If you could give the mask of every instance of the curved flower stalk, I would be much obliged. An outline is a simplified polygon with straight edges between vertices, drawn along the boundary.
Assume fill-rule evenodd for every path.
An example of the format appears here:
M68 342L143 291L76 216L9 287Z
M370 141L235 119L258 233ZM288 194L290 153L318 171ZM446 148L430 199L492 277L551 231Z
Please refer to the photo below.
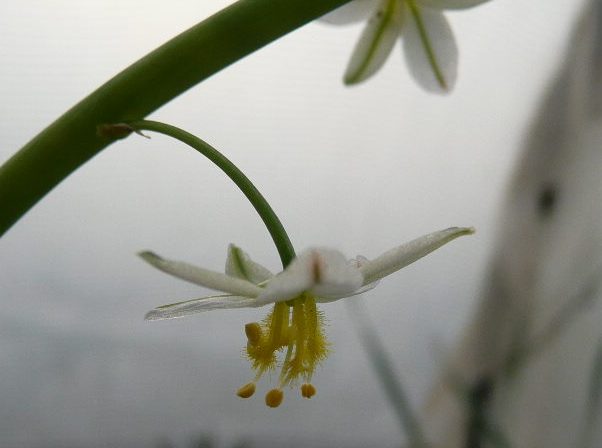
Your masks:
M371 260L360 256L350 262L338 251L325 248L311 248L301 253L280 273L273 275L268 269L253 261L244 251L233 245L229 245L225 274L208 270L182 262L168 260L148 251L139 254L146 262L168 274L199 285L226 293L157 307L145 315L147 320L171 319L216 309L259 307L273 303L273 309L263 321L250 323L244 327L248 342L245 351L255 373L254 380L239 389L237 394L244 399L253 396L257 382L265 372L280 368L279 380L276 388L269 391L265 399L267 406L278 407L283 400L283 387L296 385L302 380L301 395L310 399L317 391L310 382L316 368L327 356L330 347L324 335L322 314L317 309L317 303L331 302L365 292L375 287L379 280L401 269L456 238L473 233L474 229L454 227L423 236L395 248ZM278 355L284 351L284 357L279 362Z
M419 85L428 91L442 93L451 91L455 83L457 69L458 51L451 28L441 10L448 9L462 9L476 6L489 0L355 0L322 17L323 21L334 24L349 24L370 17L366 26L353 52L344 76L344 83L351 85L364 81L377 72L384 64L392 50L398 37L401 36L406 61L411 74Z

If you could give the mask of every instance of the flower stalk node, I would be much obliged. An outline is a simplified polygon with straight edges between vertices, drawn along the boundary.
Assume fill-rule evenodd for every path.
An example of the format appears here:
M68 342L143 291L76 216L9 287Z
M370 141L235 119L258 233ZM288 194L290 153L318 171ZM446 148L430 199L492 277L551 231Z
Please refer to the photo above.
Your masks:
M134 132L134 129L129 125L124 123L110 124L104 124L97 125L96 131L98 136L102 138L113 140L117 140L126 138Z

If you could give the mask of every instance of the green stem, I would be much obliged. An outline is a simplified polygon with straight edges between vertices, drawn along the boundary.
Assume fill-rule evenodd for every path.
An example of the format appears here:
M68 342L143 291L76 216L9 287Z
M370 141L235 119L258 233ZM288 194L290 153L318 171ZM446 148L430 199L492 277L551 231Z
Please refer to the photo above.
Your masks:
M413 409L400 377L396 372L391 358L387 352L381 339L374 326L370 320L361 297L346 301L361 342L388 400L399 420L400 426L405 432L409 442L408 446L415 448L428 448L425 435L418 418Z
M345 0L240 0L171 40L117 75L68 111L33 139L0 168L0 237L38 201L60 182L113 141L96 135L97 125L101 123L118 123L141 119L188 89L224 68L273 41L349 1Z
M153 131L176 139L190 146L206 157L221 169L239 188L249 200L265 224L276 246L284 269L295 258L295 252L291 242L281 222L269 204L254 185L242 171L216 149L197 137L181 129L161 122L143 120L129 123L135 131Z

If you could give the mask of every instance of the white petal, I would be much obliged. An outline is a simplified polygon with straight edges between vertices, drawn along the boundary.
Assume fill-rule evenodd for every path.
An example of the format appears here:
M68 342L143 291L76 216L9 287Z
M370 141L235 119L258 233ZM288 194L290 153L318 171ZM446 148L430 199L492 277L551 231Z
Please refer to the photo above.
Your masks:
M376 0L354 0L321 17L319 20L326 23L334 25L346 25L365 20L375 8L377 3Z
M357 267L349 263L343 254L335 250L322 248L311 250L312 259L311 263L314 274L314 284L310 292L319 298L338 297L353 295L363 284L363 276Z
M259 303L266 303L283 301L291 299L304 292L308 292L318 297L325 298L339 298L350 295L362 286L363 280L362 275L356 267L350 266L344 256L339 252L334 250L321 248L314 248L303 252L282 272L269 281L264 291L257 299Z
M327 303L339 300L340 299L349 297L361 294L375 288L379 282L378 280L363 286L356 290L351 294L347 293L347 294L341 296L331 295L327 297L316 297L316 303ZM360 255L350 261L347 263L356 268L363 266L368 260L367 258Z
M208 288L248 297L256 297L263 289L247 281L216 272L197 267L184 262L173 261L164 259L157 255L149 251L139 253L139 256L151 265L164 272L179 278Z
M418 1L422 6L438 9L465 9L474 7L491 0L420 0Z
M258 306L255 299L245 297L228 295L219 295L196 299L160 306L148 312L145 316L145 320L159 320L179 318L207 311L218 309L228 309L252 307Z
M367 262L359 268L364 277L364 284L367 285L386 276L399 270L423 257L447 243L458 237L474 233L474 228L467 228L454 227L429 234L418 238L386 252L375 259Z
M355 84L364 81L379 70L387 59L401 31L403 5L397 0L383 0L381 4L370 19L362 33L354 49L344 76L344 83L349 84Z
M404 53L409 70L411 74L419 85L428 91L442 93L450 92L455 84L457 73L458 52L451 28L441 11L427 9L418 9L418 18L408 11L408 16L402 32Z
M269 270L257 263L251 260L248 254L238 247L232 244L230 244L228 248L228 252L225 271L226 275L246 280L254 284L259 284L274 276Z
M351 263L358 268L360 268L370 262L367 258L359 254L354 260L351 260ZM354 295L361 294L370 290L374 288L379 284L379 279L368 284L364 284L359 290L354 293Z
M328 303L336 301L341 299L350 297L365 293L366 292L373 289L378 285L379 281L376 281L364 286L363 286L356 290L351 293L347 293L343 295L332 295L324 297L316 296L316 303Z

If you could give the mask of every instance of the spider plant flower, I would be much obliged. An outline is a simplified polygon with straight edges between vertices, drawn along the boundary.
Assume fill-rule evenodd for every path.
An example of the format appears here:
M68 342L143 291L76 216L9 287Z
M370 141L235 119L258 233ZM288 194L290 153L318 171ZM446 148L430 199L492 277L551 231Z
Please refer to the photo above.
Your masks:
M276 275L252 260L244 251L233 245L229 246L224 274L208 270L182 262L168 260L148 251L139 254L144 260L160 270L184 280L226 293L157 307L145 315L147 320L172 319L215 309L250 308L273 305L272 310L263 321L246 324L245 331L247 339L246 354L255 373L254 379L238 390L237 394L244 399L253 395L258 381L264 373L280 369L277 387L269 391L264 399L269 407L278 407L284 399L283 387L300 384L302 397L310 398L317 393L311 382L316 367L328 356L329 346L324 333L324 318L316 305L360 294L374 288L378 281L424 256L457 237L473 233L473 229L456 227L428 234L388 251L372 260L361 257L349 261L338 251L326 248L311 248L301 253L281 272Z
M324 16L321 20L334 24L350 24L370 17L364 30L354 49L344 76L344 82L349 85L356 84L369 78L382 67L392 50L398 37L401 37L405 58L410 72L419 85L428 91L442 93L451 91L455 83L457 69L458 51L451 28L442 11L446 9L461 9L473 7L488 0L353 0L353 1Z

